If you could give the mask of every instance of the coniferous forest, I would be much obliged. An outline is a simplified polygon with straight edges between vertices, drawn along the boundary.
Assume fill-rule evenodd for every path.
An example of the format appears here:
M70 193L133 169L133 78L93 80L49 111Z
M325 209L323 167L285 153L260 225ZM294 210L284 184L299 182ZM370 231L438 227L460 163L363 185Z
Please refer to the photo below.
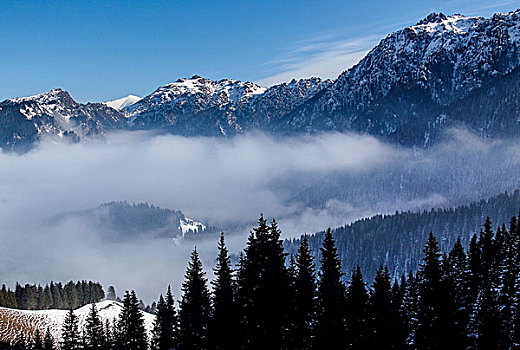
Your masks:
M508 226L502 225L495 229L488 217L479 234L473 235L467 247L457 239L449 251L442 252L435 236L431 232L423 249L423 257L418 269L392 281L385 265L378 268L372 281L364 280L360 267L356 267L347 277L343 272L332 232L328 229L322 242L320 268L316 272L314 259L306 235L302 239L297 254L289 256L285 253L276 220L269 223L260 216L235 269L231 264L223 233L218 244L219 252L214 269L215 278L209 284L196 248L192 253L182 286L182 294L177 307L170 288L158 299L152 333L147 337L138 299L134 291L126 292L119 319L103 324L93 303L83 330L78 328L78 319L70 309L62 329L62 338L58 343L62 350L87 349L151 349L156 350L179 349L483 349L517 349L520 345L520 227L517 217L512 217ZM19 349L52 349L55 345L44 335L25 340L22 333L13 346Z
M52 282L44 287L40 285L30 284L21 285L17 283L13 291L4 284L0 290L0 306L4 307L31 310L62 309L74 309L88 304L93 302L97 302L105 297L102 286L97 282L83 280L75 282L70 281L64 285L60 282L56 283Z

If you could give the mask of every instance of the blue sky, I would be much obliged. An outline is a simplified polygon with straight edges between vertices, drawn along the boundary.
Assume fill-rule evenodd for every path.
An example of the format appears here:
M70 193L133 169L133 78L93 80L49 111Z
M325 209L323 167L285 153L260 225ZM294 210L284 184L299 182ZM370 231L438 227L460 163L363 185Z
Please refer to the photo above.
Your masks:
M265 86L295 78L314 76L333 78L359 60L366 52L391 31L413 24L431 12L458 13L469 15L489 16L496 12L507 12L520 7L520 1L447 0L443 1L422 0L304 1L281 0L253 1L54 1L22 1L0 0L0 53L0 100L11 97L31 95L58 87L68 90L75 99L81 102L115 99L129 94L146 95L162 84L197 74L213 79L230 78L253 81Z

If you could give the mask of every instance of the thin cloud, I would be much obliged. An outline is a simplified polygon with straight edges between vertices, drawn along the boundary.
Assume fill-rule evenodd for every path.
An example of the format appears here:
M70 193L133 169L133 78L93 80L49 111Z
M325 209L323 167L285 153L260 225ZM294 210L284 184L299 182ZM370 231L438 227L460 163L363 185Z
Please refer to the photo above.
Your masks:
M273 61L266 63L273 66L273 73L259 80L258 83L264 86L270 86L279 83L289 81L293 79L307 78L313 76L320 77L324 79L334 79L345 70L359 62L366 54L382 37L378 35L374 35L344 40L336 40L327 35L316 39L302 41L290 52L285 56Z

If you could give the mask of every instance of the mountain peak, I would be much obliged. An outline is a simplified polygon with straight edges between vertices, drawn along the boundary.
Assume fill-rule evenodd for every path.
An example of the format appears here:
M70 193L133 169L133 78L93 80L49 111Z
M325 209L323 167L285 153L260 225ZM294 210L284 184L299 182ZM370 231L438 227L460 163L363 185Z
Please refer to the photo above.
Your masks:
M439 13L434 12L432 13L431 13L426 17L418 22L417 25L422 25L432 23L440 23L444 20L447 20L448 18L445 14L441 12Z
M67 102L73 101L68 92L59 88L54 88L47 92L42 93L30 96L17 98L9 99L9 101L14 103L35 102L41 104L46 104L55 103L60 101Z
M128 95L128 96L113 100L104 102L104 104L116 110L121 110L141 100L141 97L134 95Z

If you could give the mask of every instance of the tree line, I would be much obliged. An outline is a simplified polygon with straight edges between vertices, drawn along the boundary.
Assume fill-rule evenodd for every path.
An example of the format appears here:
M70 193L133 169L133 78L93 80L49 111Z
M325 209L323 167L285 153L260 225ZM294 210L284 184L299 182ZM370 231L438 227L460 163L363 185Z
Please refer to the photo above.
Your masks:
M96 282L83 280L75 282L71 281L64 285L60 282L56 283L52 282L44 286L33 284L26 284L23 286L18 283L16 285L14 291L9 288L4 284L0 290L0 306L4 307L31 310L62 309L74 309L89 304L93 302L97 302L105 297L104 291L100 283Z
M342 261L342 265L348 272L360 264L363 274L367 279L372 280L375 276L375 272L380 265L387 265L392 277L398 277L403 273L416 269L422 258L422 249L427 240L430 231L435 233L442 251L449 251L459 236L464 246L468 245L473 232L478 232L487 215L494 223L508 222L511 217L517 214L520 206L520 191L511 192L506 192L489 198L453 208L440 208L416 212L410 211L397 212L389 215L376 215L369 218L364 218L333 230L339 255ZM321 258L319 249L326 233L322 231L310 236L308 240L317 264ZM296 254L300 244L300 238L284 241L284 247L289 254Z
M182 286L182 294L177 309L170 289L158 299L153 328L148 339L136 292L126 292L123 301L123 309L117 320L103 324L93 304L83 331L78 329L78 323L71 309L62 328L61 350L92 349L168 350L223 349L406 349L414 350L433 349L516 349L520 347L520 229L517 217L511 219L508 227L503 225L494 230L488 217L479 234L473 235L466 250L460 239L456 240L449 252L442 253L436 238L431 232L428 236L419 269L392 281L387 268L380 265L371 284L366 283L359 266L354 269L346 282L331 229L326 232L321 247L321 259L318 271L306 235L302 238L297 254L288 257L275 220L268 224L262 216L252 231L235 269L231 264L223 234L218 244L219 251L214 269L215 278L209 284L196 248L192 253Z

